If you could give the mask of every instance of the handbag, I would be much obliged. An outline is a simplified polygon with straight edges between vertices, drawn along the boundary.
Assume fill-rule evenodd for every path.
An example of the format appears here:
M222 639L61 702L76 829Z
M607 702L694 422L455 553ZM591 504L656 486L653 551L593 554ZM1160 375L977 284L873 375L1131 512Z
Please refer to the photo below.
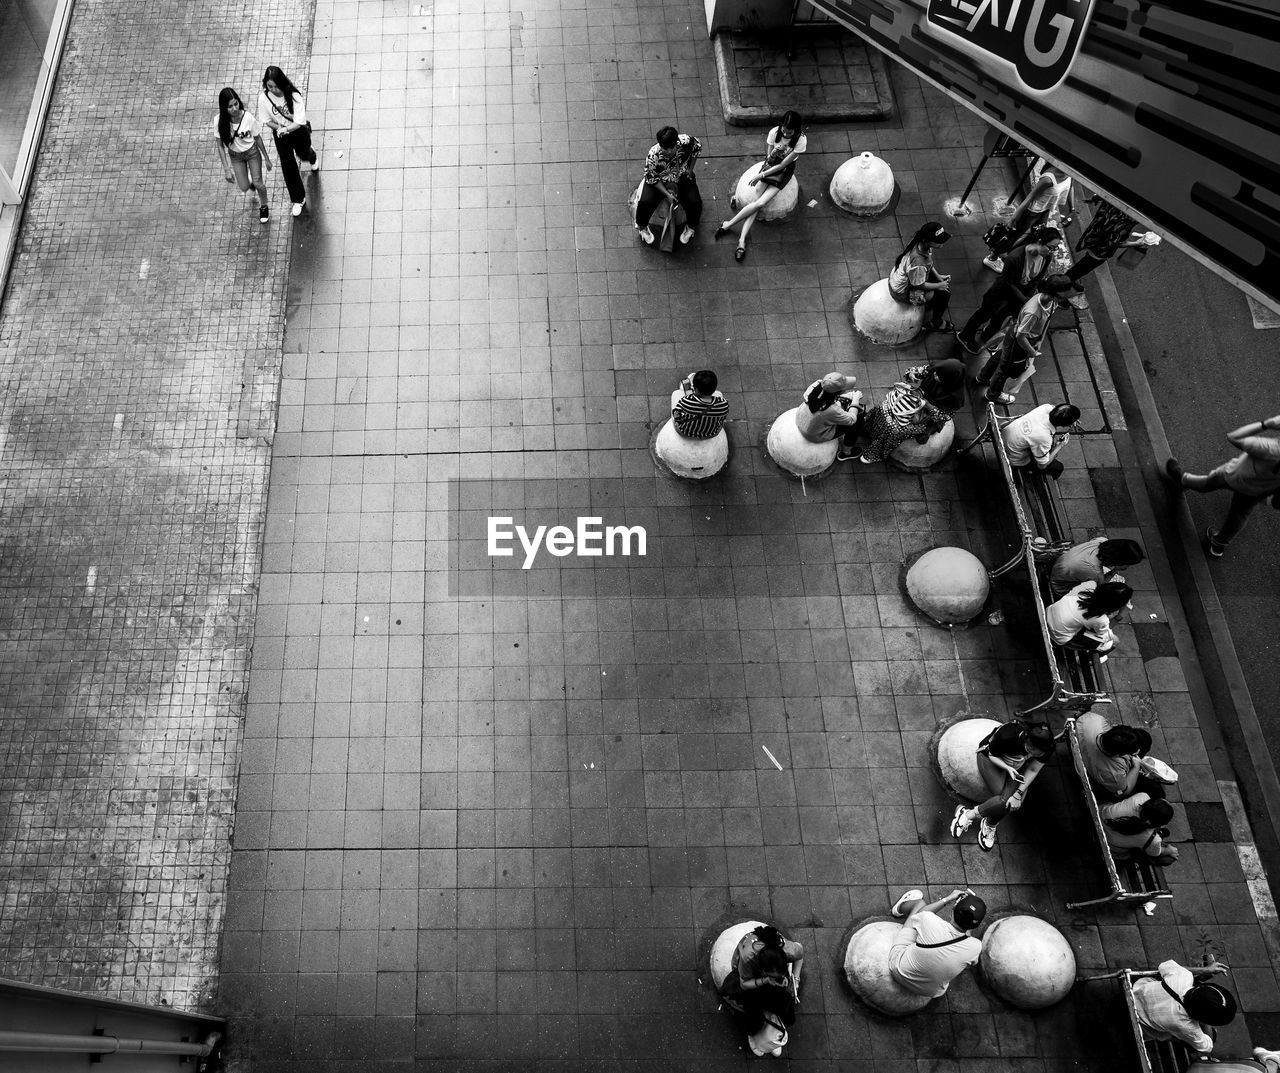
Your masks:
M998 256L1006 252L1011 248L1015 234L1014 230L1009 225L1002 223L996 223L983 234L982 239L992 254Z

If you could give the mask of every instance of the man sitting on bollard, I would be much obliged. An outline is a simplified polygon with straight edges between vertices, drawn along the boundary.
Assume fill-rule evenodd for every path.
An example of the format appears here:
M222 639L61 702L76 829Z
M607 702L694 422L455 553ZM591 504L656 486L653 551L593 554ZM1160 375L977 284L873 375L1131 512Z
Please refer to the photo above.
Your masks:
M1065 466L1055 458L1069 440L1069 430L1080 419L1080 410L1072 404L1044 404L1007 423L1001 432L1010 465L1015 468L1035 468L1055 480L1061 475Z
M1214 1044L1214 1028L1228 1025L1234 1018L1237 1007L1235 998L1221 986L1210 983L1198 983L1192 971L1172 960L1168 960L1158 965L1159 979L1143 978L1133 982L1133 995L1144 1036L1157 1041L1177 1040L1187 1045L1202 1058L1210 1057ZM1208 969L1217 969L1216 963Z
M796 425L806 441L822 444L840 435L841 443L837 456L838 460L850 460L858 455L855 445L860 429L862 414L862 393L855 389L856 377L833 371L806 388L802 404L796 411Z
M718 380L716 374L710 370L701 370L686 377L671 397L672 419L676 432L688 439L712 439L720 433L726 420L729 407L726 398L717 390Z
M1143 728L1113 724L1098 712L1089 711L1076 720L1076 732L1084 765L1096 795L1103 802L1116 802L1140 792L1155 798L1164 798L1164 786L1177 776L1164 764L1146 756L1152 744L1151 734Z
M692 135L680 134L673 126L665 126L656 133L656 141L647 154L642 188L635 214L635 226L642 241L651 246L657 240L649 226L651 215L665 198L672 213L680 205L684 209L686 225L678 240L686 245L694 236L702 211L703 205L694 170L702 144Z
M902 895L891 909L893 917L906 918L889 952L889 970L893 980L909 992L934 998L945 994L952 980L967 967L977 962L982 948L981 941L969 933L981 924L986 914L986 904L970 891L958 889L942 899L926 905L922 891L914 888ZM953 903L954 926L938 916L937 911Z
M1056 599L1064 595L1077 585L1087 581L1093 581L1099 584L1110 581L1125 582L1125 578L1118 572L1123 568L1144 562L1145 555L1141 546L1135 541L1127 539L1111 539L1101 536L1073 546L1063 551L1053 563L1049 579L1052 596Z

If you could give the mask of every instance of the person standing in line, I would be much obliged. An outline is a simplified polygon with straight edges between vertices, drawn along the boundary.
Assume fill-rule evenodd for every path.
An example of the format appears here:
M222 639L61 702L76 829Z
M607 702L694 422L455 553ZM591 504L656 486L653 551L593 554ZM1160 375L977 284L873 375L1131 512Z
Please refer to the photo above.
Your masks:
M956 327L947 314L950 298L950 276L938 272L933 259L934 251L950 240L951 236L939 223L931 222L924 225L918 230L897 258L888 278L888 287L894 299L903 305L922 305L926 307L925 332L954 332Z
M1004 250L1005 255L1027 242L1028 237L1037 229L1049 224L1065 205L1070 206L1072 179L1046 161L1027 195L1015 208L1008 222L1009 240ZM1003 258L993 253L983 259L983 265L998 273L1003 269ZM1061 224L1069 223L1071 218L1060 218Z
M689 439L711 439L720 434L727 416L730 405L718 389L718 378L712 370L700 370L685 378L671 396L672 420L678 434Z
M767 154L759 172L749 180L748 185L762 188L755 199L740 208L732 218L721 223L713 236L717 239L736 226L741 225L738 245L735 251L735 260L741 262L746 256L747 237L757 215L793 178L797 158L807 150L807 138L802 132L803 119L797 111L786 111L778 126L771 129L766 138Z
M648 224L654 211L663 199L668 200L670 212L682 206L686 223L679 241L686 245L694 236L701 216L703 205L694 170L702 144L692 135L680 134L673 126L665 126L656 133L656 142L647 153L643 182L635 213L635 226L641 240L651 246L657 240Z
M282 172L292 203L292 216L299 216L305 207L306 191L298 164L299 159L309 164L313 172L320 170L319 156L311 143L311 125L308 120L303 96L278 66L268 66L264 74L258 102L259 114L264 125L271 129Z
M1233 493L1226 517L1218 531L1211 526L1206 529L1207 550L1211 557L1221 558L1230 542L1243 528L1252 509L1264 499L1271 497L1272 505L1280 509L1280 439L1275 433L1280 429L1280 414L1243 425L1227 434L1227 440L1242 452L1204 475L1189 474L1175 457L1166 461L1165 472L1178 488L1204 492L1228 489Z
M837 453L837 460L847 461L857 457L856 441L860 432L862 413L862 393L856 389L856 377L832 371L805 389L803 403L796 411L796 423L803 439L813 443L824 443L840 435L841 443Z
M1015 314L1034 294L1039 283L1048 275L1055 252L1063 241L1061 232L1057 228L1043 227L1034 232L1031 242L1012 251L1004 259L1001 275L984 294L979 307L956 336L968 353L976 353L986 338L1003 325L1004 321Z
M993 340L991 355L975 379L975 383L986 387L986 401L1011 406L1017 394L1035 372L1035 359L1041 355L1040 347L1054 312L1068 307L1070 297L1079 292L1079 286L1063 275L1052 275L1041 281L1035 294L1022 306L998 340ZM1014 377L1008 391L1004 391L1006 379Z
M218 115L215 121L215 141L227 183L235 182L242 193L254 189L259 197L259 219L265 225L269 219L266 188L263 179L263 168L272 169L261 136L263 127L260 121L245 109L237 92L231 86L220 90Z

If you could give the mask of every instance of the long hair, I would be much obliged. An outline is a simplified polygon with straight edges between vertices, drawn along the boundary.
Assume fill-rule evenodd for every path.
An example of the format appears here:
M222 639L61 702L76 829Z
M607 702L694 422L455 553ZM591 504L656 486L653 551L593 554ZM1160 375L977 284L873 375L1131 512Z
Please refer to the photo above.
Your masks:
M220 140L224 146L230 144L232 135L230 117L227 110L229 104L233 99L238 103L243 111L243 102L236 91L230 87L224 87L219 94L219 107L218 130Z
M938 224L931 222L921 226L909 241L894 261L895 270L904 258L924 240L938 231Z
M782 951L784 945L784 938L777 928L768 924L762 924L754 929L753 933L762 943L767 948L775 948Z
M300 92L278 66L267 66L262 81L264 92L268 81L274 82L284 97L288 110L291 114L294 109L294 95Z
M1077 599L1079 608L1089 618L1116 613L1129 603L1133 595L1133 590L1126 584L1118 582L1105 582L1092 589L1080 593Z
M801 114L793 110L788 110L783 116L778 126L780 136L784 129L793 131L794 135L790 140L790 146L794 149L797 144L802 132L803 120Z

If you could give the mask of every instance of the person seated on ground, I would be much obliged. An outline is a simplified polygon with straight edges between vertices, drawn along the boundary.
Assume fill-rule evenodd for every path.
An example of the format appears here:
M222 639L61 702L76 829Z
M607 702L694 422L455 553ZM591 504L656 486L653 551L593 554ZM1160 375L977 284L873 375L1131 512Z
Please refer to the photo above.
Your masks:
M672 418L675 429L680 435L690 439L712 439L720 433L727 417L729 406L722 393L717 390L718 378L712 370L700 370L683 379L680 386L671 396Z
M947 313L950 297L950 275L942 275L937 271L933 257L934 251L950 240L951 236L939 223L931 222L920 227L895 261L888 278L888 287L895 300L902 304L926 307L926 318L922 330L950 332L956 329Z
M732 228L742 225L734 259L740 262L746 257L747 237L758 213L790 182L794 174L797 158L807 150L807 139L802 132L803 120L799 112L787 111L778 125L770 130L766 138L767 154L758 174L750 179L748 185L758 188L758 197L737 209L735 216L720 224L713 236L718 239Z
M1169 833L1166 825L1173 819L1173 808L1167 801L1144 793L1136 793L1121 801L1101 805L1100 812L1107 841L1115 859L1147 858L1164 867L1178 860L1178 848L1166 841Z
M1198 982L1191 971L1171 959L1158 965L1159 979L1145 978L1133 981L1133 992L1139 1021L1145 1037L1158 1041L1179 1040L1203 1058L1210 1057L1214 1044L1214 1028L1228 1025L1235 1017L1237 1006L1234 996L1218 985L1206 982Z
M997 825L1003 817L1021 807L1029 787L1055 752L1055 740L1048 727L1043 725L1027 726L1016 719L1002 724L985 737L977 749L978 770L993 795L977 806L957 805L950 828L953 837L960 838L975 820L979 820L978 845L984 851L990 852L996 844Z
M1008 422L1002 429L1002 437L1010 464L1014 469L1034 468L1056 481L1065 467L1056 457L1069 441L1069 431L1080 419L1080 410L1072 404L1050 404L1046 403Z
M945 994L951 982L967 967L977 962L982 948L981 942L971 934L985 919L986 904L971 891L958 889L940 900L925 905L922 890L914 889L903 894L891 909L893 917L905 918L889 952L889 972L895 982L912 993L935 998ZM953 903L954 926L938 915L938 911Z
M1164 784L1150 775L1143 762L1152 745L1152 735L1144 728L1113 724L1097 711L1089 711L1076 720L1076 732L1086 773L1100 802L1116 802L1140 791L1154 798L1163 798L1165 794Z
M1057 645L1105 654L1113 648L1116 640L1110 625L1111 617L1126 608L1132 599L1133 590L1122 582L1097 582L1082 582L1046 609L1046 621L1053 643Z
M766 1015L774 1015L786 1029L795 1023L796 1001L804 958L804 950L802 944L787 939L772 925L760 925L744 936L732 956L731 969L721 988L722 994L739 1004L747 1018L747 1035L754 1035L765 1025Z
M862 413L862 393L855 388L856 376L833 371L805 389L802 405L796 410L796 424L803 438L812 443L827 442L839 436L842 441L836 458L844 460L857 456L855 444L860 431Z
M986 339L997 330L1032 297L1040 281L1048 275L1055 253L1064 241L1061 232L1054 227L1041 227L1034 231L1030 242L1005 256L1001 275L984 294L979 307L956 336L967 352L976 353Z
M865 463L881 462L913 435L919 443L926 443L929 437L942 430L965 401L963 363L957 359L947 359L924 366L917 366L907 370L903 377L867 415L864 431L871 442L859 459Z
M702 201L694 172L696 161L701 149L701 143L693 136L679 133L674 127L665 126L657 132L656 143L647 154L643 183L635 214L635 226L642 241L652 246L656 239L649 225L650 217L664 198L672 213L679 206L684 210L686 226L680 236L681 243L687 244L694 236L702 211Z
M1007 405L1012 404L1020 390L1036 371L1035 361L1041 354L1040 348L1052 316L1057 310L1067 308L1071 297L1082 289L1064 275L1052 275L1041 281L1035 294L1025 303L1004 329L991 339L991 355L974 380L976 384L986 386L986 401ZM1005 383L1010 377L1014 378L1006 392Z
M1103 535L1072 546L1061 553L1053 563L1049 576L1050 589L1055 600L1080 583L1091 580L1097 582L1126 580L1119 570L1144 562L1145 556L1142 546L1132 539L1111 539Z

